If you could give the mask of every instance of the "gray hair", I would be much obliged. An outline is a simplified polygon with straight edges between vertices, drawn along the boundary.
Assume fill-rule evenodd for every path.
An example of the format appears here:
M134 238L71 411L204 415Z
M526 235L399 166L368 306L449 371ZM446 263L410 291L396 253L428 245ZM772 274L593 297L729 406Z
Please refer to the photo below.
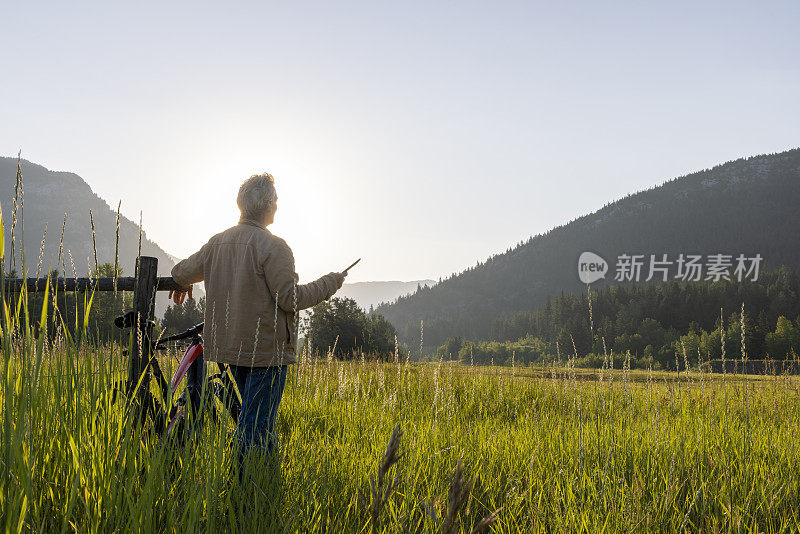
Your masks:
M239 189L237 197L237 203L243 217L249 219L258 220L275 204L276 198L276 193L274 185L274 178L269 172L252 176L243 182Z

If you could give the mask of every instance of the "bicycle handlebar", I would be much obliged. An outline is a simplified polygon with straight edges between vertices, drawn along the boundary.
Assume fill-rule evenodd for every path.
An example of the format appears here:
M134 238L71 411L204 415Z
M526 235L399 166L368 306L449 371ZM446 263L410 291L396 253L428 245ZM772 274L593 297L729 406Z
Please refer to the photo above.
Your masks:
M188 329L183 332L161 339L159 343L180 340L188 338L193 337L199 334L203 331L204 324L202 322Z

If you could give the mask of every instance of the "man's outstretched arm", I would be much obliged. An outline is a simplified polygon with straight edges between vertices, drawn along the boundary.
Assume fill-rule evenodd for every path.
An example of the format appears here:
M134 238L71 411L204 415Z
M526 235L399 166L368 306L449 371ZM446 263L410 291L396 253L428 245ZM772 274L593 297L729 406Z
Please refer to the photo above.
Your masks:
M278 240L263 265L266 280L269 290L277 300L278 306L286 312L291 313L311 307L331 297L342 285L346 274L342 273L329 273L308 284L298 284L299 277L295 271L295 265L292 251L282 238Z

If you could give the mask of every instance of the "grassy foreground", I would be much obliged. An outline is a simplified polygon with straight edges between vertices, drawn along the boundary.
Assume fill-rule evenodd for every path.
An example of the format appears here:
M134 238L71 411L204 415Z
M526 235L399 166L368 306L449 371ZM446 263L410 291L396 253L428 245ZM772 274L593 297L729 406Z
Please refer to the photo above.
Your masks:
M233 424L207 424L204 434L185 447L132 431L120 405L111 405L112 383L124 374L119 352L65 344L51 349L5 342L2 384L2 461L0 521L5 532L52 532L326 532L472 532L481 519L500 509L488 532L638 531L779 532L800 530L800 475L798 381L789 378L711 379L709 375L651 375L604 371L588 380L571 369L470 368L453 364L334 362L305 359L291 370L279 415L280 466L251 456L243 486L239 484L231 445ZM379 477L380 464L394 427L399 424L399 460ZM369 477L381 478L385 502L376 503ZM465 470L452 483L460 462Z

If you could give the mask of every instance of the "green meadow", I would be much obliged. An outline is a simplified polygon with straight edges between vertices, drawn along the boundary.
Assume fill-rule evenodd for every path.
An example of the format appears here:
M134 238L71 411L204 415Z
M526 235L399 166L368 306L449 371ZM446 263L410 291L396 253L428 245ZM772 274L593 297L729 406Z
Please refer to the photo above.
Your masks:
M231 420L207 417L202 431L185 441L159 436L151 423L137 426L122 397L112 403L114 384L125 376L126 360L118 346L97 347L62 336L47 341L23 335L29 328L6 311L2 348L0 519L5 532L566 532L796 532L800 527L799 383L795 377L720 376L701 372L663 373L633 372L627 369L576 370L571 359L549 367L474 367L450 362L428 363L317 359L304 354L290 372L279 415L280 452L269 460L252 453L239 480ZM162 356L164 372L171 377L179 352Z

